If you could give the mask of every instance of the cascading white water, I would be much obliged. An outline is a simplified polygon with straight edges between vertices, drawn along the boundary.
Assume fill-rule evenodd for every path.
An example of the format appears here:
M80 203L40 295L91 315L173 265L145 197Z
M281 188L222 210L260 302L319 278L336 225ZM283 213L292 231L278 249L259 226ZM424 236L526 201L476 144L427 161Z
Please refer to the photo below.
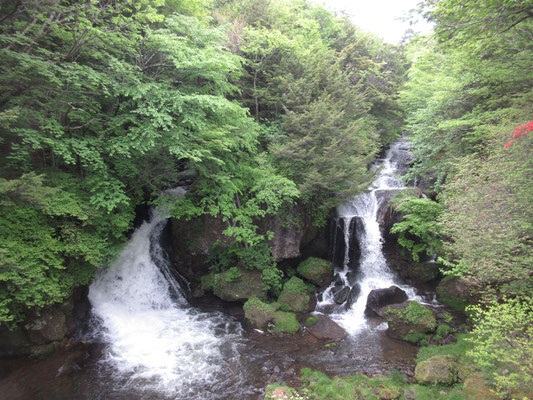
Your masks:
M180 285L174 278L160 243L161 233L167 220L154 212L150 220L143 223L135 232L113 266L103 272L90 287L89 296L93 311L99 322L99 334L107 344L105 362L116 371L117 379L142 391L153 390L167 394L173 398L201 399L221 397L216 393L215 382L227 381L227 372L238 360L237 346L241 335L240 326L219 313L200 313L189 307Z
M345 253L342 269L337 270L337 282L333 282L330 287L326 289L317 305L317 311L333 309L333 313L330 316L351 334L356 334L368 325L364 314L367 298L371 290L388 287L395 285L403 289L407 294L410 300L421 300L413 288L400 284L389 267L382 252L382 238L378 218L378 214L383 201L387 201L392 196L377 196L378 193L382 194L387 193L391 195L405 187L403 183L397 175L399 153L407 152L406 143L400 140L390 147L381 163L375 165L375 169L380 168L376 179L366 192L358 196L354 200L342 205L337 208L337 218L343 220ZM336 285L353 287L348 278L350 272L349 257L350 236L352 233L350 229L351 222L354 218L358 219L362 226L357 232L361 253L356 281L355 285L359 285L360 293L348 309L336 305L334 301L334 294Z

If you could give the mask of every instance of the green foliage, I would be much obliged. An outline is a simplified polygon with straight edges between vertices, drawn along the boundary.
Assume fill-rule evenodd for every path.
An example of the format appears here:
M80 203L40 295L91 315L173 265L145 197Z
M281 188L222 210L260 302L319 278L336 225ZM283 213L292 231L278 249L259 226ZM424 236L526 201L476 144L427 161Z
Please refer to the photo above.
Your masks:
M267 243L263 241L248 247L242 247L234 242L228 246L220 242L216 242L210 250L209 259L211 264L211 268L217 271L236 271L231 274L232 278L238 271L237 267L242 267L251 270L258 270L262 271L262 280L266 291L271 291L273 295L277 295L281 292L283 273L278 267L273 258L271 250Z
M278 333L282 332L285 333L292 334L300 330L300 325L294 313L281 311L274 312L274 325L275 323L274 333Z
M306 325L309 326L315 325L318 321L318 318L314 316L311 316L307 318L305 322Z
M525 293L531 290L531 266L533 262L531 248L533 233L533 214L531 208L523 205L533 202L533 194L530 188L533 175L533 164L530 155L533 143L531 137L523 137L515 139L515 147L503 148L509 134L497 132L492 136L484 153L476 157L465 158L457 168L453 180L446 185L443 197L446 211L442 216L440 222L444 234L452 239L444 244L443 257L447 258L454 274L477 280L484 286L491 285L506 291L510 294Z
M309 305L310 297L310 293L314 291L314 287L308 286L304 281L294 275L284 284L283 289L278 299L281 309L287 311L295 311L299 312L306 311Z
M440 227L437 222L437 219L442 212L443 206L429 199L421 198L408 198L399 204L395 209L403 214L403 221L397 223L391 228L390 232L399 234L398 243L410 251L415 262L419 262L419 253L424 252L428 255L432 255L440 250L442 243L439 236L440 232Z
M396 371L392 371L388 376L384 376L371 378L361 374L342 377L335 376L330 378L325 374L321 372L312 370L308 368L301 369L302 377L302 389L299 391L301 396L306 396L311 399L330 400L340 400L356 398L362 398L370 400L391 399L400 399L404 398L402 394L408 391L413 392L417 399L428 400L433 400L437 398L448 400L465 400L459 387L431 386L427 386L408 384L402 374Z
M90 203L90 195L83 181L78 180L66 174L56 174L50 179L30 173L18 179L7 180L0 178L0 209L3 216L0 223L0 322L13 324L23 321L25 311L29 308L39 308L65 299L75 286L88 283L98 267L110 261L118 249L118 244L126 239L123 235L133 219L133 210L129 207L122 207L110 215L104 210L93 207Z
M441 337L444 337L448 335L452 332L452 328L449 325L445 324L439 324L435 333Z
M533 383L533 298L529 296L515 298L504 298L501 302L491 304L486 308L479 306L471 306L467 309L471 314L475 325L468 342L473 347L467 353L481 369L490 375L500 393L506 393L515 389L531 387Z

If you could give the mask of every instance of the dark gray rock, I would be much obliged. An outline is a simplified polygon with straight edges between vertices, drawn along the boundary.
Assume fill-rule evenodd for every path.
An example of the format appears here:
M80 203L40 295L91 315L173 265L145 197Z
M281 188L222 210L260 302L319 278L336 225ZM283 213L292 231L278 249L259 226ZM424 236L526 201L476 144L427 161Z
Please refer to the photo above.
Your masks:
M318 319L317 323L307 328L311 335L318 339L323 339L334 340L343 338L345 335L345 330L336 323L329 318L322 315L318 315L317 318Z
M365 310L365 315L370 316L380 316L380 309L386 305L402 303L408 299L407 294L403 290L396 286L391 286L391 287L382 289L378 289L372 290L369 294L367 298L367 302Z
M345 303L350 293L350 287L346 286L345 286L334 295L334 300L338 305Z
M351 289L346 302L346 307L348 308L352 306L357 300L360 294L361 290L361 289L359 284L355 284Z

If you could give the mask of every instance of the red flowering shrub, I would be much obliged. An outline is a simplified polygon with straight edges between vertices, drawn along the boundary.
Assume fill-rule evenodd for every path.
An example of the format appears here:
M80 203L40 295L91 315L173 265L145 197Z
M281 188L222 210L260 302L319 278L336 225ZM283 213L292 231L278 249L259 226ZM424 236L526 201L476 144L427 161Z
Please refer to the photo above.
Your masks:
M518 138L524 135L526 135L530 133L533 129L533 121L532 121L527 124L522 125L517 127L515 127L515 132L512 137L514 138ZM507 144L504 145L504 148L510 147L514 142L514 140L510 140Z

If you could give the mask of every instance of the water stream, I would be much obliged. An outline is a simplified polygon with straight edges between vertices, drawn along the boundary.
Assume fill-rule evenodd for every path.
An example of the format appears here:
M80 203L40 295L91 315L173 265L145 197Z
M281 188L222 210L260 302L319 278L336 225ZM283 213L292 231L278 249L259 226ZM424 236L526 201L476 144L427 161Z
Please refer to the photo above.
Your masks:
M77 351L60 350L44 360L16 360L8 367L14 371L0 382L0 392L14 400L37 399L125 400L138 399L162 400L175 399L225 399L258 400L263 398L266 385L273 382L286 382L293 385L299 385L299 370L304 367L320 370L331 375L346 375L356 373L381 374L393 368L412 372L412 360L417 351L415 346L388 338L383 331L383 321L376 318L365 319L364 312L367 296L371 289L387 287L394 284L404 289L412 299L418 298L414 290L400 283L389 268L381 250L382 240L378 221L382 207L403 185L396 175L403 168L408 152L407 143L400 141L391 146L384 158L375 165L377 178L367 192L337 209L333 251L337 266L336 284L353 289L351 306L337 305L334 300L335 281L323 294L317 312L326 312L351 334L331 348L308 334L300 333L291 336L263 335L245 325L241 305L231 305L212 298L197 300L193 307L186 297L186 283L173 269L160 243L168 219L154 212L135 232L114 264L100 274L90 287L89 294L93 317L91 328L81 336L89 343ZM76 353L81 366L63 374ZM176 189L173 194L183 194L182 189Z
M379 221L380 215L391 198L405 187L399 175L404 171L409 157L408 145L403 139L391 144L383 159L378 159L373 166L378 175L367 191L337 208L337 216L334 222L332 258L336 266L336 278L321 296L317 306L317 312L326 312L350 334L355 335L370 328L364 314L368 294L375 289L386 288L395 285L403 289L411 300L422 301L413 288L400 282L388 265L382 251L382 238ZM350 293L347 304L338 305L335 296L339 291L349 287ZM376 329L384 329L386 325L380 325ZM344 254L335 254L339 251Z
M194 399L217 398L217 385L221 382L226 382L228 370L234 370L233 379L238 379L240 366L237 348L240 344L241 332L240 324L218 312L202 313L189 306L182 288L160 244L161 233L168 220L154 211L149 221L145 222L137 229L113 266L102 273L90 287L89 296L96 322L93 334L106 344L102 362L112 367L116 381L124 382L124 386L144 391L153 391L165 393L172 397Z

